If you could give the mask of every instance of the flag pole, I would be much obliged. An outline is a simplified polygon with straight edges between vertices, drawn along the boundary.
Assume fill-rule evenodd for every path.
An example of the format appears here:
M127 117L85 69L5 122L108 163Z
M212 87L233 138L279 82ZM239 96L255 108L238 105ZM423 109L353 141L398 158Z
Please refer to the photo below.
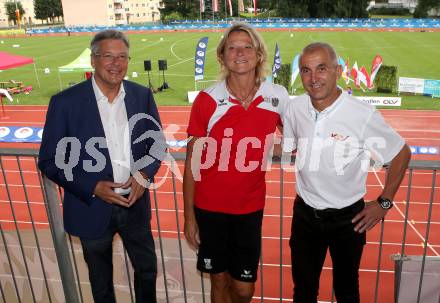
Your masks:
M224 5L225 9L225 19L227 19L227 0L225 0L224 4L226 5Z

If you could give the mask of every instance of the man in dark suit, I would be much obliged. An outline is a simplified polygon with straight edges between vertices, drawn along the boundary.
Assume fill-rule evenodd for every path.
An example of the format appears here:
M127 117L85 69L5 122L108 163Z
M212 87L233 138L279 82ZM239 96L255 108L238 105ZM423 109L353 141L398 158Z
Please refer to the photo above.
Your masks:
M44 174L64 189L64 224L66 232L80 238L85 260L88 266L92 291L95 302L116 302L115 298L112 274L112 244L115 233L120 234L134 268L136 302L156 302L155 288L156 284L157 263L150 223L151 213L148 187L165 155L166 146L161 127L158 112L151 91L144 87L129 81L122 81L126 74L129 58L129 43L125 35L119 31L107 30L96 34L91 43L91 61L95 71L92 78L53 96L48 109L39 156L39 167Z

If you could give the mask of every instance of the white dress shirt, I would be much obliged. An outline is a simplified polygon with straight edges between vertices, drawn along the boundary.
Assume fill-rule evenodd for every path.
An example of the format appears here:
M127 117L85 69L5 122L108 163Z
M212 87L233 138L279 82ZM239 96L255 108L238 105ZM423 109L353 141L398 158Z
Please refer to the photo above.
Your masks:
M128 119L125 104L125 92L123 83L121 83L119 92L113 102L109 102L107 97L102 93L95 80L94 75L92 78L92 84L105 134L106 142L112 165L114 182L119 183L124 183L130 178L130 167L131 141L129 135ZM129 193L131 189L114 188L114 192L124 195Z
M380 165L390 162L399 152L405 143L402 137L386 123L380 113L372 106L342 92L338 99L330 106L323 111L319 112L314 108L308 95L303 95L296 98L289 104L283 122L283 152L290 152L297 148L296 168L297 192L307 204L317 209L334 208L338 209L349 206L364 196L366 192L366 181L371 157Z

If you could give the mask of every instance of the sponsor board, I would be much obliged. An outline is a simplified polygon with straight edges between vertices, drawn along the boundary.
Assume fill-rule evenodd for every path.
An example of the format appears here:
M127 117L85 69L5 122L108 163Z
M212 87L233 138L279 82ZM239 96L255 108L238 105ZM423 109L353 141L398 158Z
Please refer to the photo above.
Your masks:
M39 127L29 127L1 126L0 124L0 142L16 143L20 142L27 143L40 143L42 138L43 132L43 128ZM175 150L186 147L188 141L184 140L166 140L169 147Z
M417 154L434 155L438 155L439 153L439 147L437 146L410 146L411 152L413 154Z
M403 77L399 77L399 93L402 92L418 94L430 95L436 97L440 96L440 80L428 79L411 78Z
M376 106L383 106L400 107L401 105L401 97L377 97L374 96L370 97L355 97L365 103L370 104Z
M399 77L398 90L400 92L414 93L423 94L424 90L424 79L414 78L403 77Z
M0 126L0 142L20 142L33 143L37 143L41 142L42 131L42 127L26 127L4 126Z

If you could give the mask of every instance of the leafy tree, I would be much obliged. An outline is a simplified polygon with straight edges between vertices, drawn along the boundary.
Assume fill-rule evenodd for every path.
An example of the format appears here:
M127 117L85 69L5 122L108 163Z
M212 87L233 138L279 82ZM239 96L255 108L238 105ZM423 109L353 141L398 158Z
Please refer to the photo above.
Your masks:
M51 0L52 4L52 6L53 16L58 18L63 16L63 10L61 0Z
M354 18L366 18L368 17L368 13L366 9L368 6L369 1L367 0L363 0L353 1L347 0L347 4L348 2L352 2L351 12L349 17Z
M278 14L283 17L304 18L325 18L348 17L355 18L368 17L368 13L366 9L368 5L368 0L360 0L356 1L348 0L300 0L296 1L286 0L279 0L277 3Z
M352 3L351 1L341 0L331 1L327 0L325 1L321 1L317 2L316 9L316 17L321 18L344 18L351 17L351 13Z
M314 2L312 1L303 0L295 1L294 3L290 3L294 1L285 0L281 0L277 2L277 7L278 15L281 17L302 18L306 18L310 17L309 10L308 11L309 6L309 2Z
M166 20L168 15L172 14L177 13L177 16L181 16L186 19L193 18L197 18L199 15L199 0L163 0L164 9L160 9L161 15L162 20Z
M33 0L35 18L41 20L46 20L48 19L47 10L45 7L45 3L41 0Z
M278 1L274 0L257 0L257 8L261 10L271 10L276 8ZM252 5L253 7L253 2Z
M21 2L6 2L5 5L6 14L8 18L9 21L13 21L15 25L17 22L17 21L16 11L17 7L20 13L20 20L25 13L25 12L22 6Z
M61 0L34 0L34 6L35 18L41 20L45 20L50 19L53 23L54 19L54 18L63 16L63 14Z
M424 18L428 17L428 12L432 9L440 9L440 1L436 0L419 0L415 10L414 13L414 17L417 18Z
M178 20L184 19L180 13L176 12L172 12L166 15L164 15L162 19L165 21L169 21Z

